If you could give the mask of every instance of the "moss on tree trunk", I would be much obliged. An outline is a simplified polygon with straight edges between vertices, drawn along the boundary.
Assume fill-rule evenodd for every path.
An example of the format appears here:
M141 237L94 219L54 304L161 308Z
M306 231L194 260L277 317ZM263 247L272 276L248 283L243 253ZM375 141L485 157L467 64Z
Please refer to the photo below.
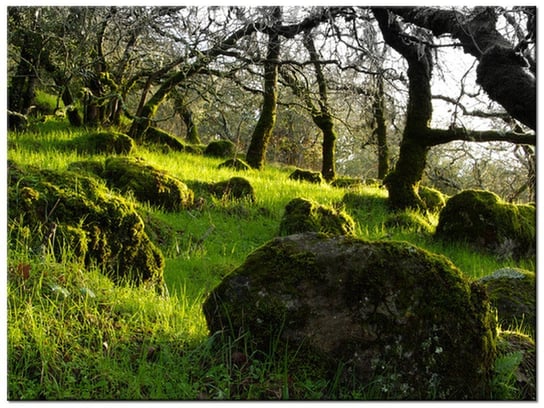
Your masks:
M267 58L264 68L264 90L262 111L253 133L249 147L246 156L246 161L253 169L261 169L264 164L267 146L276 121L278 89L278 65L280 54L280 38L277 32L272 31L269 35ZM281 18L281 8L277 7L274 12L274 17Z

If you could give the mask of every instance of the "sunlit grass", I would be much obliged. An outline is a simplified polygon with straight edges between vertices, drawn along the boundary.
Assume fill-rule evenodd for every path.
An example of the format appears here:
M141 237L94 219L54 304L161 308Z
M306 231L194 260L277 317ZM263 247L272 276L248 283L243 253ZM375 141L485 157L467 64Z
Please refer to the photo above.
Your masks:
M31 231L9 230L8 241L8 399L90 399L131 400L135 399L292 398L296 399L349 398L372 398L376 390L338 390L334 384L300 371L292 372L287 358L279 362L264 358L255 359L251 373L233 365L229 347L219 346L214 338L210 338L201 306L207 295L228 274L241 265L250 253L277 235L285 205L295 197L309 198L321 204L345 209L356 221L356 235L362 239L407 241L433 252L445 255L466 275L476 279L508 266L535 270L535 265L529 261L502 260L464 245L436 241L432 233L438 221L437 214L412 214L407 219L424 219L425 225L391 226L392 215L387 206L387 189L369 186L348 189L289 180L291 168L270 164L262 170L237 171L217 168L225 160L180 152L164 152L139 146L132 154L186 182L215 183L235 176L247 178L255 190L256 201L242 200L232 201L206 196L202 207L168 212L132 200L147 223L146 215L167 224L171 235L161 246L166 262L164 276L170 295L159 295L153 288L114 284L95 267L86 267L76 262L70 248L64 248L61 263L48 253L29 246ZM8 133L8 158L16 162L48 169L65 170L72 162L89 159L104 160L105 156L77 154L70 146L70 141L84 134L85 130L69 130L65 125L49 121L29 133Z

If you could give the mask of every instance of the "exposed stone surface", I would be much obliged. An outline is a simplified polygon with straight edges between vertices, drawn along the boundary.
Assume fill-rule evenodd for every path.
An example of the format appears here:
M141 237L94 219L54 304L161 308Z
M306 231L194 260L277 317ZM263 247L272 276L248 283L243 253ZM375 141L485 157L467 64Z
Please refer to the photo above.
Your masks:
M338 372L338 366L343 367L340 382L355 378L362 383L376 385L386 398L389 392L397 398L416 399L483 399L489 396L489 382L495 355L496 322L483 287L476 283L469 283L446 258L426 252L407 243L381 242L368 242L345 236L328 237L322 234L308 233L276 238L254 252L211 293L204 304L204 311L211 334L219 331L237 337L246 332L250 333L251 341L265 352L269 351L271 342L278 339L277 350L295 350L298 361L326 372L331 381Z

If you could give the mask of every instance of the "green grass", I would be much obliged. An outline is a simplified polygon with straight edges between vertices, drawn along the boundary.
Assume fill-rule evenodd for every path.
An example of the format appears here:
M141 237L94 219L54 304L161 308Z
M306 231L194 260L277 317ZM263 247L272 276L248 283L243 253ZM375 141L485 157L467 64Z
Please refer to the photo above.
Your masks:
M366 239L388 239L408 241L449 258L469 277L478 278L508 265L534 270L534 262L499 261L465 246L440 243L433 240L432 232L437 222L436 215L417 215L426 218L428 225L424 228L413 225L394 227L388 226L387 190L371 187L350 190L289 180L290 168L269 165L262 171L251 170L242 173L216 168L223 160L182 153L163 153L156 150L139 147L133 154L185 181L189 185L195 182L216 182L235 176L246 177L255 189L256 202L223 200L206 197L201 208L171 213L139 203L140 212L169 226L170 237L160 245L166 259L165 278L170 296L159 296L153 288L115 285L101 273L99 267L86 268L74 261L70 248L65 248L63 261L57 262L47 250L42 252L31 249L29 236L35 231L11 229L8 233L8 400L62 399L105 400L268 399L372 399L380 393L369 385L364 389L343 389L300 367L292 368L290 356L277 362L254 351L242 338L232 347L226 346L208 333L201 307L206 295L254 250L276 236L285 205L294 197L310 198L322 204L343 207L357 222L356 235ZM8 138L8 159L43 168L64 170L71 162L104 156L80 156L70 146L70 141L86 132L68 128L60 122L49 120L24 133L9 133ZM233 349L252 363L235 363ZM507 365L500 374L509 380ZM350 193L351 200L343 200L346 193Z

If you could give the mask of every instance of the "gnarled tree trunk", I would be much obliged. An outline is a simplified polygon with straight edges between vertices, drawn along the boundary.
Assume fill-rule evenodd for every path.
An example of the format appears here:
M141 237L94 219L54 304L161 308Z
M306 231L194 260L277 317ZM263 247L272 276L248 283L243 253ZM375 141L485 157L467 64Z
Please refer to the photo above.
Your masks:
M276 121L278 89L278 65L280 54L280 36L273 28L269 34L268 44L267 59L264 66L264 86L263 103L260 116L253 133L249 147L246 156L246 161L252 168L261 169L264 164L267 146ZM273 13L276 20L281 19L281 7L276 7Z

